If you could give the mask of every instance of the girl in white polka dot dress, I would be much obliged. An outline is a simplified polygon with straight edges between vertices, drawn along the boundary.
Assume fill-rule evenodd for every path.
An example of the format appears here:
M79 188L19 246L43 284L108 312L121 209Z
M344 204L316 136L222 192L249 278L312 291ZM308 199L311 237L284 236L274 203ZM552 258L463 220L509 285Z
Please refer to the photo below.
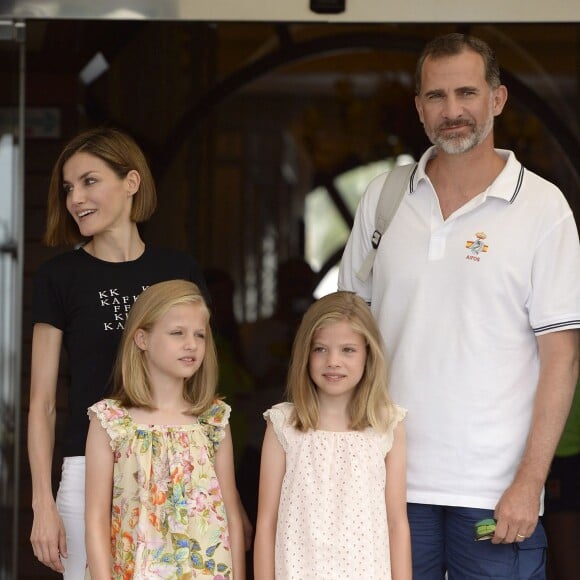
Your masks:
M352 292L336 292L315 302L306 313L295 337L288 380L288 402L276 405L264 413L267 423L262 452L258 513L254 554L255 580L407 580L411 578L410 537L406 511L404 410L390 402L386 386L386 370L380 333L367 305Z

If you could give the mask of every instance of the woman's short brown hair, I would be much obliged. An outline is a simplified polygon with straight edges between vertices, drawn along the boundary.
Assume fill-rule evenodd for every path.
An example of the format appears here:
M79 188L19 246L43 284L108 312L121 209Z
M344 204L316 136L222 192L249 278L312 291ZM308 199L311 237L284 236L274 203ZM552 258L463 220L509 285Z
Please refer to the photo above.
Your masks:
M100 159L110 167L120 179L124 179L131 170L137 171L140 176L139 188L133 197L131 212L131 220L137 223L148 220L156 209L157 200L155 184L148 164L144 154L133 138L124 132L113 128L102 127L86 131L73 138L63 149L53 168L49 186L47 220L44 242L49 246L72 245L83 240L76 223L66 208L66 197L63 192L63 166L73 155L79 152L87 153Z

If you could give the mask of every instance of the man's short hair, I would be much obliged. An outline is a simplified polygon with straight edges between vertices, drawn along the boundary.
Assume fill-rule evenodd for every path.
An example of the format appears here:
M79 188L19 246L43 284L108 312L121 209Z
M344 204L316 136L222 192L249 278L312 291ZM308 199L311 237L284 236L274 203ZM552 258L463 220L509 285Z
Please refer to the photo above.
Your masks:
M467 50L474 52L480 55L484 62L485 77L487 82L492 89L498 88L501 83L499 66L493 49L485 42L478 38L460 33L453 33L437 37L430 41L424 48L418 60L415 75L415 86L416 94L419 95L421 88L421 79L424 62L429 57L434 59L444 57L455 56Z

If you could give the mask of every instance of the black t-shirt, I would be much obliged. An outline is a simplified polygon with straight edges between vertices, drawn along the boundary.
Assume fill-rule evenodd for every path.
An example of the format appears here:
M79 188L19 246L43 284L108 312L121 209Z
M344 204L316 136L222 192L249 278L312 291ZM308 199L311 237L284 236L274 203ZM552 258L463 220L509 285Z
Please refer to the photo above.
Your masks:
M63 331L63 345L68 355L70 373L69 396L69 418L64 440L64 456L84 456L88 425L87 408L105 396L109 390L112 370L123 327L129 310L139 294L147 287L155 283L172 279L184 279L196 283L207 298L207 290L200 268L190 255L178 251L146 247L142 256L133 261L117 263L102 261L79 249L57 256L43 265L35 275L32 311L33 323L47 323Z

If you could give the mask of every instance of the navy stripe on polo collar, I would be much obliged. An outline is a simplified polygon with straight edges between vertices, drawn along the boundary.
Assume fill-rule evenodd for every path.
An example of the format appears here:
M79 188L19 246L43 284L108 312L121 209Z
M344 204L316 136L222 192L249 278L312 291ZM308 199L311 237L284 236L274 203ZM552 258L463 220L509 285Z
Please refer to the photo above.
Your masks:
M494 149L498 154L506 160L506 165L488 190L487 195L496 198L503 199L511 204L515 201L522 187L524 178L525 168L516 158L512 151L500 149ZM436 147L432 146L424 153L410 176L409 191L410 194L414 193L420 180L426 178L425 167L429 159L433 157L436 151Z

